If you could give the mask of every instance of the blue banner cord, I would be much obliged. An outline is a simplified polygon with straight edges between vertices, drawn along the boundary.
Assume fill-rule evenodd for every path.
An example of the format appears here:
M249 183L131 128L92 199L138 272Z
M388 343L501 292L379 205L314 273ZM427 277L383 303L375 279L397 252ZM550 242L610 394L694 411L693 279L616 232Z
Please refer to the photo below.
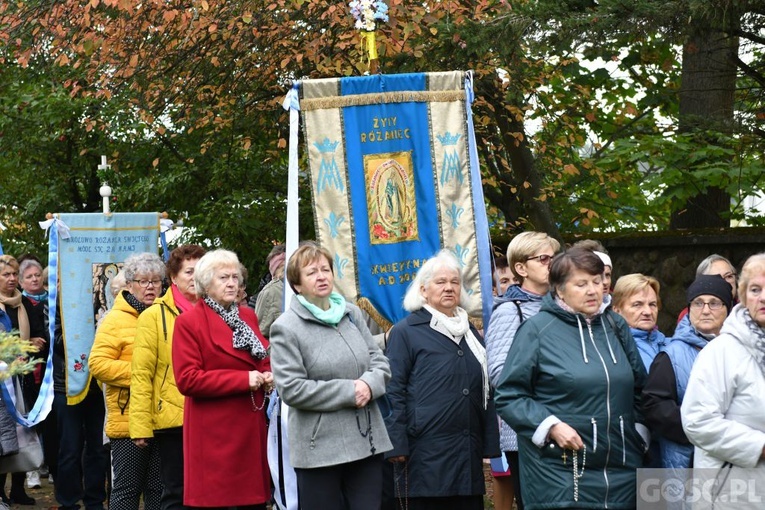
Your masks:
M473 79L472 72L467 72L465 79L466 105L468 131L469 135L469 153L476 229L476 240L478 244L478 253L479 275L481 289L483 324L484 329L488 327L493 300L492 295L492 283L491 262L492 258L491 241L483 191L477 149L475 139L475 132L472 115L472 105L474 98Z

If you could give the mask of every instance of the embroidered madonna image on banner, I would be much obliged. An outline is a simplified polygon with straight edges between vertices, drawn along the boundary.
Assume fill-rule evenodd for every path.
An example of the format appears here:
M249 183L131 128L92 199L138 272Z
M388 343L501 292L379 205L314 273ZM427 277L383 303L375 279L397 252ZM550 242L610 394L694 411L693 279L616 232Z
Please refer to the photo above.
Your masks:
M364 155L364 166L366 181L368 217L371 244L386 244L418 240L416 201L414 190L413 171L410 152Z
M383 326L400 321L406 314L402 307L403 296L423 262L443 248L452 251L462 266L466 291L467 311L478 318L491 301L490 243L470 113L472 86L470 73L444 72L312 80L301 81L299 108L302 114L309 160L311 187L317 239L334 256L335 288L348 299L358 304Z

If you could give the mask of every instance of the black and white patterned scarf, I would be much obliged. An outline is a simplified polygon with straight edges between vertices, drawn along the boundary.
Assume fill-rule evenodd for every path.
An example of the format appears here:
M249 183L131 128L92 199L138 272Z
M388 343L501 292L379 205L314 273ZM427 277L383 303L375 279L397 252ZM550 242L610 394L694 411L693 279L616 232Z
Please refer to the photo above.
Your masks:
M139 315L149 307L140 301L131 293L126 290L123 291L123 296L129 305L137 311Z
M233 331L233 348L240 350L248 350L254 359L262 359L267 356L267 352L251 327L240 318L238 306L235 304L226 309L218 303L208 296L205 296L204 301L212 310L216 312Z
M743 318L744 323L751 334L751 337L747 340L749 349L755 359L764 376L765 374L765 330L755 322L748 309L739 303L736 308L740 308L740 312ZM736 313L735 308L733 313Z

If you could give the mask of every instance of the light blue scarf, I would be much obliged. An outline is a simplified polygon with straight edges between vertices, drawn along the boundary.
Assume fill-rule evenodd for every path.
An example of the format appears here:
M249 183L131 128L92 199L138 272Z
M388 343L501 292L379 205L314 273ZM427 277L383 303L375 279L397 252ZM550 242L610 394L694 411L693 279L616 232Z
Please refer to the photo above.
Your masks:
M319 320L330 325L335 326L340 322L346 311L346 299L340 294L333 291L329 297L330 307L326 310L322 309L306 300L301 294L296 296L299 302Z

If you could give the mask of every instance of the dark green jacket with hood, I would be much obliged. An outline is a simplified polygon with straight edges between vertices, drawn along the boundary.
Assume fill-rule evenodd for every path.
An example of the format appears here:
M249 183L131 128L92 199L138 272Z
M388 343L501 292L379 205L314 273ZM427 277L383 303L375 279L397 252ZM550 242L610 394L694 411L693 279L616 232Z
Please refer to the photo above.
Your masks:
M634 508L636 504L636 469L641 467L646 441L636 429L636 424L642 422L640 397L646 374L639 352L625 321L608 308L588 320L583 315L566 311L557 304L551 293L544 297L539 313L522 324L509 351L495 397L498 414L518 433L523 499L527 510L562 508L600 508L619 509ZM578 452L577 474L584 471L578 482L578 501L574 500L573 454L569 449L564 463L561 449L548 438L549 427L561 420L575 429L585 444L586 452Z

